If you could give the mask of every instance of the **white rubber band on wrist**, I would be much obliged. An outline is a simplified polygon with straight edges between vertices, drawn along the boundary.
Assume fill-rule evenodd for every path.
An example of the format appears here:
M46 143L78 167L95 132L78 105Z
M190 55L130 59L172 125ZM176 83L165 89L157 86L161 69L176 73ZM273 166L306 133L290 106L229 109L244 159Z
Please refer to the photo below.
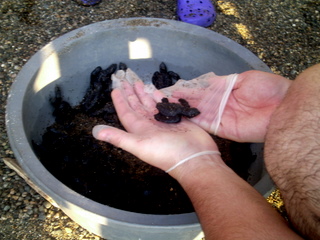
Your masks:
M204 155L215 154L220 155L222 154L218 151L202 151L204 152L200 152L192 155L180 161L176 164L167 170L166 173L170 172L171 171L182 164L194 158Z
M218 114L217 118L218 118L216 126L214 130L214 135L217 135L218 129L219 128L222 116L223 113L227 102L234 85L237 80L238 76L238 74L232 74L228 76L227 81L231 81L230 82L228 85L228 87L225 92L221 100L219 107Z

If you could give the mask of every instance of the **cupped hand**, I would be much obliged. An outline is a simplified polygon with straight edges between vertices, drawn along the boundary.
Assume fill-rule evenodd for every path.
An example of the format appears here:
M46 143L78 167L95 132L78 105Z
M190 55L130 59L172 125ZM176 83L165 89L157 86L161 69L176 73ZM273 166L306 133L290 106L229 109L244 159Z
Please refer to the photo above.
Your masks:
M108 142L129 152L148 163L163 170L167 170L174 165L183 159L199 152L206 151L217 151L218 149L216 145L208 133L198 126L187 119L183 119L179 124L168 124L156 121L153 115L158 112L155 107L156 103L149 93L144 92L145 85L140 81L135 81L130 83L124 80L117 83L117 88L113 90L112 95L113 102L120 120L127 131L122 130L108 126L102 125L94 126L93 133L94 137L100 140Z
M272 113L282 100L292 81L275 74L253 70L236 75L234 74L226 76L218 76L213 73L208 73L190 81L180 80L174 86L154 92L154 97L158 102L163 94L171 98L171 100L182 98L186 99L192 107L196 107L200 110L201 114L190 120L210 133L215 134L221 137L240 142L263 142L265 137L270 118ZM224 98L227 98L225 105L221 106Z

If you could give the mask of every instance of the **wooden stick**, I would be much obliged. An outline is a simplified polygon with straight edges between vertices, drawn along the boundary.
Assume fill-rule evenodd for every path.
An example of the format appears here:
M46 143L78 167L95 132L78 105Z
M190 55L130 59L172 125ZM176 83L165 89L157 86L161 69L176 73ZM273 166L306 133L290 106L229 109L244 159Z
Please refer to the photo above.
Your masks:
M11 169L15 171L19 176L25 180L27 184L31 187L44 198L51 204L55 207L60 208L56 202L48 195L44 192L36 185L35 185L20 166L16 160L17 159L9 158L3 158L4 163Z

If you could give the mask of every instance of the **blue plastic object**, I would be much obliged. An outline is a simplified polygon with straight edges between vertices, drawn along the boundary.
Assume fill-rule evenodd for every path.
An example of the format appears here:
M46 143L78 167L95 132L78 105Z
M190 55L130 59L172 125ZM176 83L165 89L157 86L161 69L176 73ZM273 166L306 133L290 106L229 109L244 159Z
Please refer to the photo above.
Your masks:
M76 2L81 5L86 6L92 6L97 4L101 2L103 0L77 0Z
M216 17L216 13L215 8L212 3L211 0L178 0L177 3L177 10L178 20L188 23L198 25L203 27L207 27L209 26L215 21Z

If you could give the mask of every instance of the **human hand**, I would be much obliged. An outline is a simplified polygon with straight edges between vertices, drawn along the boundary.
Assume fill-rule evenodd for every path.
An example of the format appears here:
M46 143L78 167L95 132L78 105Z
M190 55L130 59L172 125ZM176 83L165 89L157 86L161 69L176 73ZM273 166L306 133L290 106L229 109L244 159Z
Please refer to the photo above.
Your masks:
M94 127L93 132L94 137L100 140L108 142L129 152L148 163L163 170L167 170L182 160L197 153L207 151L218 151L218 148L210 136L200 127L184 118L179 124L168 124L156 121L153 115L157 113L156 107L156 103L150 94L144 91L145 87L142 81L129 69L126 72L120 71L112 78L116 86L112 93L113 102L120 120L127 132L110 126L98 126Z
M221 137L240 142L263 142L271 115L282 100L292 81L280 76L270 73L253 70L236 75L220 76L210 73L189 81L180 80L174 86L154 92L154 98L158 101L163 94L174 99L183 98L187 100L191 106L199 109L201 114L190 120L200 126L207 131ZM222 101L227 98L227 101Z

